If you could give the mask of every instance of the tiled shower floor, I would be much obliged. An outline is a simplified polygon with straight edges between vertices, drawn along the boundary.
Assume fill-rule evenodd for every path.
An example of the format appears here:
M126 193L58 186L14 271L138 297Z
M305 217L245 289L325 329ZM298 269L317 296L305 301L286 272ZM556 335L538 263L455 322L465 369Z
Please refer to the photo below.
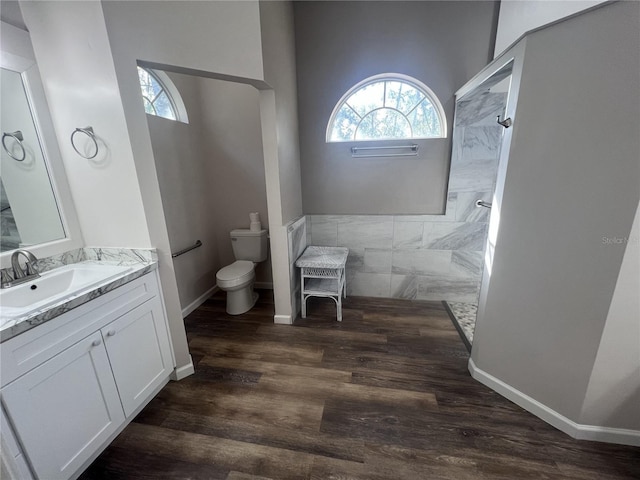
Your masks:
M455 318L463 333L470 344L472 344L475 327L477 308L477 304L454 302L446 302Z

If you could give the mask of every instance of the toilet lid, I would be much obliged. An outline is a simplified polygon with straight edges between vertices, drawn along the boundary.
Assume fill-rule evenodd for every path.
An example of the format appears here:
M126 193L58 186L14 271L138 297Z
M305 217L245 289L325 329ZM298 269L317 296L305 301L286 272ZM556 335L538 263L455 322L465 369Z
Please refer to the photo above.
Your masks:
M241 278L252 273L254 268L254 263L250 261L243 260L239 260L223 268L217 272L216 276L219 280L224 281L229 281Z

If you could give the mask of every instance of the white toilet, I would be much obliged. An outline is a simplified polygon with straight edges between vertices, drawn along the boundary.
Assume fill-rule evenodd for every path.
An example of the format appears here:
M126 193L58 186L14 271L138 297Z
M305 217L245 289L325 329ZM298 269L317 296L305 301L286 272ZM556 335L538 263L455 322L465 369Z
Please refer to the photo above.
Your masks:
M233 250L236 261L218 271L216 275L217 286L222 290L227 292L226 312L231 315L238 315L249 311L255 304L259 295L253 291L253 287L255 276L255 264L266 260L268 255L267 230L236 229L230 232Z

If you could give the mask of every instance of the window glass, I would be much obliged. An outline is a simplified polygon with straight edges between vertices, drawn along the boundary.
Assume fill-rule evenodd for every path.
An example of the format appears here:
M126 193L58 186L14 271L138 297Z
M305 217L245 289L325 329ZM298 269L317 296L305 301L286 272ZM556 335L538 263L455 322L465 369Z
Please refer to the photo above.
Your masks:
M360 122L361 118L351 107L344 103L338 112L334 121L331 137L339 141L347 141L354 138L358 125Z
M384 108L372 111L363 118L357 129L355 136L355 140L395 139L399 138L412 138L411 126L407 118L398 111L392 109Z
M334 109L327 130L327 142L424 138L440 138L445 136L446 126L442 106L433 93L418 81L402 75L394 74L386 74L373 77L358 84L349 90Z
M145 111L146 113L173 120L177 119L174 106L165 88L156 76L149 70L138 66L138 74L141 90Z
M391 82L386 82L386 91L385 106L395 108L406 115L421 101L425 98L425 95L414 87L404 82L393 81Z
M348 105L352 107L357 114L363 117L372 110L383 106L384 102L384 82L377 82L365 86L353 93L347 101Z
M433 132L438 132L442 130L438 115L432 103L425 99L408 115L409 121L414 126L414 135L418 137L427 137L436 136Z
M155 107L156 115L166 118L170 119L175 120L176 118L172 105L167 94L163 90L156 98L153 105Z

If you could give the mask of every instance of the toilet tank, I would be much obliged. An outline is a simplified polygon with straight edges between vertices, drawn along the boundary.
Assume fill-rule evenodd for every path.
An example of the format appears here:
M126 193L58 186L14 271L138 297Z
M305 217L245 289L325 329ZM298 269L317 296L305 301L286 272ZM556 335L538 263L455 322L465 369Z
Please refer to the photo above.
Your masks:
M230 231L230 235L234 254L236 260L246 260L254 262L261 262L267 259L268 253L267 230L254 231L247 229L238 229Z

